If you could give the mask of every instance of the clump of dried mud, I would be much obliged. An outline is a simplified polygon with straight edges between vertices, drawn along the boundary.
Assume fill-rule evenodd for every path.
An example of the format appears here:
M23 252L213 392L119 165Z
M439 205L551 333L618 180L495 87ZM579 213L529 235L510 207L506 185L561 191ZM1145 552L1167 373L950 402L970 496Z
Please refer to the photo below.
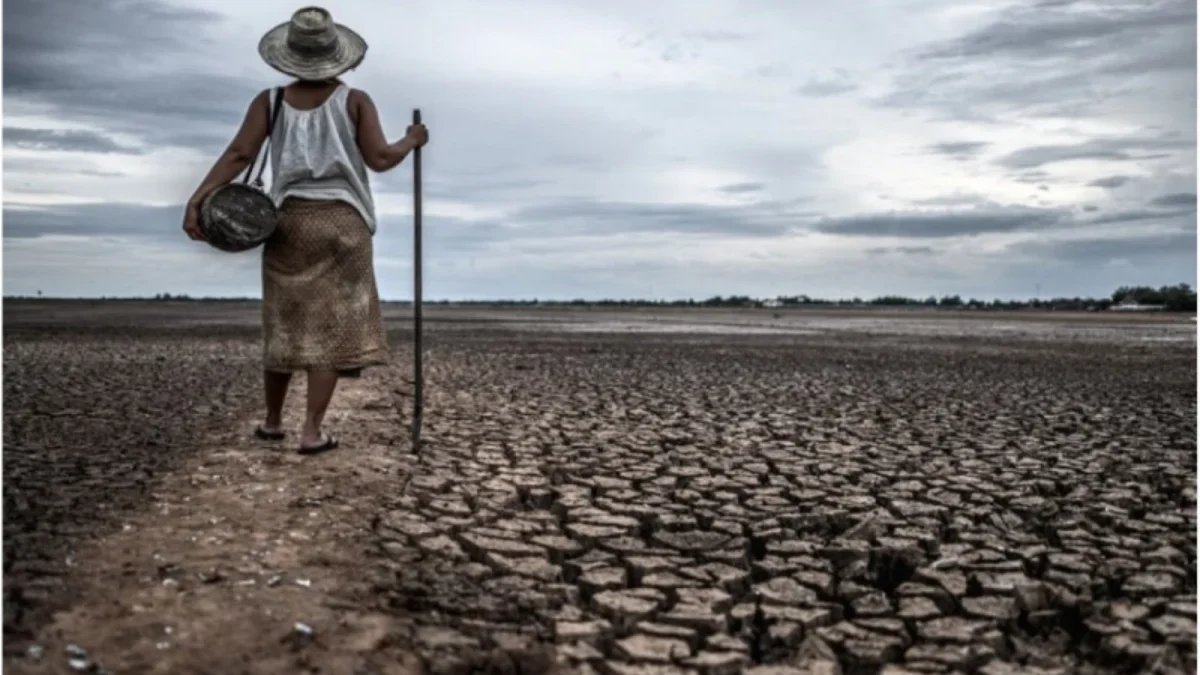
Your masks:
M394 621L385 644L417 654L426 672L771 673L1052 673L1189 672L1195 668L1195 562L1196 361L1193 345L1075 342L857 335L614 337L480 330L432 333L424 451L406 459L392 492L373 481L369 515L353 536L363 552L353 570L370 589L342 599ZM5 630L7 638L34 639L50 608L69 606L74 543L113 530L213 427L235 428L255 408L257 346L252 331L211 327L204 332L102 332L69 339L60 328L45 327L5 337ZM391 402L397 415L361 418L361 437L385 435L403 453L405 388L395 386L406 358L401 349L396 370L366 382L370 400ZM323 474L322 489L345 495L363 488L348 471ZM307 465L289 462L276 470L304 472Z

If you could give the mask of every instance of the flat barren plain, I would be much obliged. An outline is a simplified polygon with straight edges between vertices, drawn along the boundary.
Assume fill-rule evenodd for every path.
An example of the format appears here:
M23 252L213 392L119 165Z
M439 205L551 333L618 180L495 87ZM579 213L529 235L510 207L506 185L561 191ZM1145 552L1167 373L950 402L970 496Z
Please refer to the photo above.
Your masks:
M250 303L6 302L4 308L4 669L12 673L601 673L618 675L764 673L1186 673L1196 668L1196 325L1192 317L965 313L427 308L426 407L420 453L411 444L411 335L406 308L387 308L394 363L342 384L329 414L342 449L314 458L293 453L303 404L303 378L297 378L287 407L288 439L274 444L252 439L260 411L258 306Z

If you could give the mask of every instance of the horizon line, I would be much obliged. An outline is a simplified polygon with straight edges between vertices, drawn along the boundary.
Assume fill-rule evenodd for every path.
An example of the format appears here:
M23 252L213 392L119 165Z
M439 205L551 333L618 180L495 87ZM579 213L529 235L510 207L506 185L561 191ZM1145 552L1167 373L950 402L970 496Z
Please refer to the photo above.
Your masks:
M945 299L965 305L976 303L1015 303L1036 304L1054 301L1113 302L1113 295L1120 290L1143 290L1160 291L1185 285L1191 287L1185 282L1171 286L1120 286L1108 294L1097 296L1069 296L999 297L985 298L960 294L922 295L883 294L869 297L831 298L801 294L760 297L739 294L715 295L699 299L693 297L679 298L661 298L613 297L595 298L579 297L567 299L518 298L495 298L423 299L421 304L588 304L611 303L640 304L662 304L728 302L754 303L781 302L785 304L827 304L848 305L877 304L881 300L901 301L905 304L940 306ZM44 295L2 295L0 300L65 301L106 301L195 302L199 301L262 302L262 297L222 295L195 296L187 294L160 293L153 295L76 296ZM413 304L414 299L394 299L380 298L381 304Z

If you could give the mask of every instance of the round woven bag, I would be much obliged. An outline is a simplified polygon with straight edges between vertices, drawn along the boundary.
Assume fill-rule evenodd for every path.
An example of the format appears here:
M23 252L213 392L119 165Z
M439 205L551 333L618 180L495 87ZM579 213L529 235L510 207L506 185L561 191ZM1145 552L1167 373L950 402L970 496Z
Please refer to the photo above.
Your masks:
M240 252L252 249L264 243L274 232L278 223L278 212L272 199L262 188L262 176L268 161L266 148L262 150L262 161L256 177L251 181L258 157L251 162L241 182L231 182L214 189L200 204L199 225L209 244L220 250L228 252ZM276 88L273 93L273 101L267 124L266 147L270 145L283 100L283 88Z
M271 198L255 186L235 182L224 185L216 189L201 203L199 224L210 245L225 252L240 252L252 249L262 244L275 232L278 220L278 212Z

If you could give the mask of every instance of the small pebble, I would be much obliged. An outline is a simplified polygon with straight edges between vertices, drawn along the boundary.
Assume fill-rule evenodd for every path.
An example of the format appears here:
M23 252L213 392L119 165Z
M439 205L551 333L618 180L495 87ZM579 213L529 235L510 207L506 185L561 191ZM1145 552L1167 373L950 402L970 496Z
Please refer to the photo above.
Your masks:
M40 661L44 654L44 648L39 645L31 645L26 651L27 658L36 661Z
M82 648L74 644L68 644L65 650L68 657L72 658L87 659L87 652Z
M310 579L296 579L295 583L300 586L307 588L311 587L312 583Z
M295 632L301 635L306 636L311 636L314 631L312 627L306 624L301 622L297 622L294 627Z
M200 581L205 584L212 584L223 580L224 576L218 571L216 569L198 573L197 576Z

